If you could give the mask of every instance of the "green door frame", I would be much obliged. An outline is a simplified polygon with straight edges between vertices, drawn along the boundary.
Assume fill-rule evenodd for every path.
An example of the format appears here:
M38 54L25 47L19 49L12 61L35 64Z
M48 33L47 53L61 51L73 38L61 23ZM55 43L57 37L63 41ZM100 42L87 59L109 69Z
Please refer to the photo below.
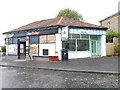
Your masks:
M91 47L91 54L92 56L96 56L97 54L97 40L92 40L90 41Z

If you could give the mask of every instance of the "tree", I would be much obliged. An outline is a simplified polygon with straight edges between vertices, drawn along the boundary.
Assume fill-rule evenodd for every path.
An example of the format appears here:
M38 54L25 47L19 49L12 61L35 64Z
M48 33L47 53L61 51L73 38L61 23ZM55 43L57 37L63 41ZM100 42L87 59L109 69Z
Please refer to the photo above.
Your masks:
M66 17L76 20L83 20L83 16L76 11L68 8L62 10L60 10L57 15L57 17Z
M6 46L2 46L2 52L6 52Z

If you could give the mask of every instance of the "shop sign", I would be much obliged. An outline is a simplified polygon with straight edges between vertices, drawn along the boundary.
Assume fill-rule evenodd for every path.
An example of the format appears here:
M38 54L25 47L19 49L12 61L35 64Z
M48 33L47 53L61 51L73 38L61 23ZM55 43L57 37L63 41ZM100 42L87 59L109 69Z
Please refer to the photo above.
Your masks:
M64 41L68 40L68 26L64 27L63 26L61 33L61 37L62 41Z
M31 32L31 35L38 35L40 33L38 32Z
M31 33L27 32L27 35L31 35Z
M28 32L27 31L27 35L39 35L39 32L30 32L32 33Z

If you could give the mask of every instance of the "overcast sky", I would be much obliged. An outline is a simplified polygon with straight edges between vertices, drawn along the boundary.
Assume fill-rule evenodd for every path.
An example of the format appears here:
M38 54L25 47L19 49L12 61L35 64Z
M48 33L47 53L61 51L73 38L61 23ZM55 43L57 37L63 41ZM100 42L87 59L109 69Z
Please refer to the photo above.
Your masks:
M98 21L107 17L117 12L118 10L118 3L120 0L0 0L0 45L3 45L4 43L4 37L2 34L3 32L11 30L17 28L21 26L32 22L35 21L51 18L54 18L60 9L69 8L73 9L77 11L81 14L82 14L85 21L90 23L97 24L99 25Z

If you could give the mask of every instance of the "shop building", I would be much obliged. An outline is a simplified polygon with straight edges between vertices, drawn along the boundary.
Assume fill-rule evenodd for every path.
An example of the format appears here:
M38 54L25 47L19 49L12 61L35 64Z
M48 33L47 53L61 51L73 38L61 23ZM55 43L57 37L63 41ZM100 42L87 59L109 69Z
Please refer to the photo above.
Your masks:
M43 57L54 56L58 56L60 61L62 58L62 54L61 50L63 49L68 50L68 57L69 59L76 58L80 58L96 56L106 56L106 34L107 28L102 26L94 25L89 23L81 22L83 21L74 20L67 18L62 17L60 18L56 18L38 21L34 22L16 29L4 33L2 34L6 35L6 55L19 55L19 59L21 55L24 59L28 53L29 52L34 56L38 56L38 57L42 56Z

